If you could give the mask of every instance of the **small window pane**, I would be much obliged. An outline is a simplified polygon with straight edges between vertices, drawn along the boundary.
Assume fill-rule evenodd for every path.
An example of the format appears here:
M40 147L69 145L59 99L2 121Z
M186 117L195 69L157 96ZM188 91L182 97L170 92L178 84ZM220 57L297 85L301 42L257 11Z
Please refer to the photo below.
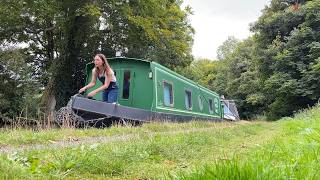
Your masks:
M212 99L209 99L209 112L212 113L213 111L213 103Z
M129 99L130 85L130 71L124 71L123 86L122 98L125 99Z
M233 114L230 109L228 105L225 103L224 107L224 111L223 111L225 115L231 115L232 117Z
M169 106L173 105L173 98L172 85L166 82L164 82L164 105Z
M215 113L217 113L218 115L219 111L219 107L218 109L219 104L218 99L215 98L214 101L214 109Z
M202 112L203 108L203 101L200 95L199 97L198 95L199 107Z
M186 109L191 109L192 108L192 104L191 91L187 91L186 89L185 94L185 105Z

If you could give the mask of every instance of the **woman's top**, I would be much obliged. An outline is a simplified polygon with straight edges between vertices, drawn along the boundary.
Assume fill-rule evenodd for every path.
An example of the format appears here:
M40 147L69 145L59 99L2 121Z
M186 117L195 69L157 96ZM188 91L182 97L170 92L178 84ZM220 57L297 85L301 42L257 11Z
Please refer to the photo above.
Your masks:
M114 73L111 69L111 72L112 73L106 74L111 76L111 80L109 85L107 89L107 90L112 89L113 89L117 88L116 77L114 74ZM106 75L105 70L102 74L98 74L97 76L99 80L103 83L105 83L105 77L106 79L105 73ZM95 71L97 72L96 69Z
M103 83L105 82L105 79L106 71L102 72L104 73L98 74L97 75L98 79ZM111 82L116 82L116 77L112 69L111 72L108 74L106 74L111 76ZM98 73L96 69L94 70L97 74Z

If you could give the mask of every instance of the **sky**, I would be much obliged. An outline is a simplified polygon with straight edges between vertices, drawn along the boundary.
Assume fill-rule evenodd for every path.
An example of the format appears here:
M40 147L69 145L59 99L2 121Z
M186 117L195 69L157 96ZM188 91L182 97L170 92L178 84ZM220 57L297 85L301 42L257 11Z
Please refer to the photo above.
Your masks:
M191 6L193 13L189 18L192 25L195 30L193 50L193 55L197 58L201 58L216 59L216 53L217 49L229 36L233 36L238 39L244 39L248 37L252 34L249 29L249 24L255 22L261 14L261 10L267 5L269 4L269 0L225 0L221 1L215 0L184 0L182 7L184 7L187 5Z

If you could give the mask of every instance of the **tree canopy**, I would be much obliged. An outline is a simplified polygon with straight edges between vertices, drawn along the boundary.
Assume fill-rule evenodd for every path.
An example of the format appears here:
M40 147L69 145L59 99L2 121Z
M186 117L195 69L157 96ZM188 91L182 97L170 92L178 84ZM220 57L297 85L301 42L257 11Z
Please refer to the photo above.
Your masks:
M104 53L108 57L114 56L117 51L124 56L139 58L156 61L180 73L206 87L236 101L241 117L250 119L260 115L265 116L269 119L277 119L284 116L289 116L300 109L312 106L318 102L320 97L320 25L320 0L273 0L262 11L262 15L251 26L252 36L244 40L238 40L231 36L217 49L218 61L213 61L205 59L194 61L191 52L194 31L187 17L192 13L190 7L181 10L182 0L153 0L137 1L115 0L108 1L102 0L40 0L36 1L24 0L2 0L0 6L0 78L4 83L0 84L0 115L12 116L20 112L24 106L32 106L39 101L42 94L42 103L50 110L65 105L70 96L76 93L84 83L84 70L85 64L91 61L96 52Z
M188 66L193 59L191 52L194 31L187 19L191 12L189 7L181 10L181 0L157 0L135 1L113 0L109 1L101 0L41 0L37 1L23 0L5 0L0 2L0 40L3 54L9 54L10 50L4 48L13 45L24 57L24 62L29 69L31 75L45 90L43 94L43 102L48 109L58 108L66 104L71 95L75 94L84 83L84 72L85 64L91 61L96 52L104 53L107 57L114 57L116 52L120 52L123 56L147 59L156 61L170 68L183 67ZM6 64L5 56L1 56L1 68ZM2 68L1 72L7 75Z
M264 9L262 15L251 27L254 36L237 43L229 48L230 42L230 38L225 42L219 50L226 49L221 57L224 62L220 64L219 70L217 74L216 80L213 84L212 89L224 94L228 97L237 101L242 117L251 118L257 115L265 115L270 119L276 119L280 117L292 115L295 112L303 108L314 105L320 99L319 74L319 53L320 31L319 27L320 17L320 1L316 0L312 1L299 1L300 5L294 2L283 0L272 0L269 6Z

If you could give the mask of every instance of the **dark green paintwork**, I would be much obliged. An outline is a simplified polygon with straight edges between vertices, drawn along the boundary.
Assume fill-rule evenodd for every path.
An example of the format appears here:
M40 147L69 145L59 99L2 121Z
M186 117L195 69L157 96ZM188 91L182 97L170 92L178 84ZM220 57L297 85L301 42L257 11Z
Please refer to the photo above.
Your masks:
M152 105L153 93L153 89L151 88L153 83L152 79L148 78L148 75L150 71L150 63L145 61L137 60L133 59L117 58L109 58L108 61L110 65L116 74L117 81L119 85L118 101L121 105L144 109L149 110ZM125 70L131 70L130 87L130 92L129 99L122 99L123 83L123 74ZM87 65L87 85L91 80L93 64L92 63ZM98 100L102 100L100 91L94 98ZM90 90L95 89L101 85L101 81L100 83L98 79L95 87Z
M109 58L108 61L110 65L115 72L119 86L118 102L122 105L137 108L148 110L155 112L164 112L174 114L207 117L221 118L223 114L219 95L176 73L155 62L150 62L142 60L130 58ZM163 85L164 81L173 84L173 106L165 106L163 103ZM130 70L131 74L130 85L130 94L128 100L122 98L124 70ZM192 91L192 108L188 110L185 106L185 90ZM94 66L92 63L87 65L87 85L91 80L91 73ZM209 99L213 99L214 105L213 113L209 111ZM203 109L201 110L199 106L199 95L203 100ZM101 86L101 83L97 79L97 84L91 90ZM94 97L98 100L101 100L101 92Z
M155 86L157 90L154 94L157 103L152 107L152 111L163 112L170 112L176 114L190 115L210 117L221 117L221 104L220 99L218 94L211 91L184 77L164 67L159 64L152 62L151 66L153 70ZM174 100L173 107L163 105L163 82L165 81L173 84L173 92ZM192 109L190 110L186 108L185 103L185 90L192 91ZM209 99L216 99L215 112L209 112L209 107L208 103ZM198 98L199 96L203 98L203 108L204 109L200 110Z

